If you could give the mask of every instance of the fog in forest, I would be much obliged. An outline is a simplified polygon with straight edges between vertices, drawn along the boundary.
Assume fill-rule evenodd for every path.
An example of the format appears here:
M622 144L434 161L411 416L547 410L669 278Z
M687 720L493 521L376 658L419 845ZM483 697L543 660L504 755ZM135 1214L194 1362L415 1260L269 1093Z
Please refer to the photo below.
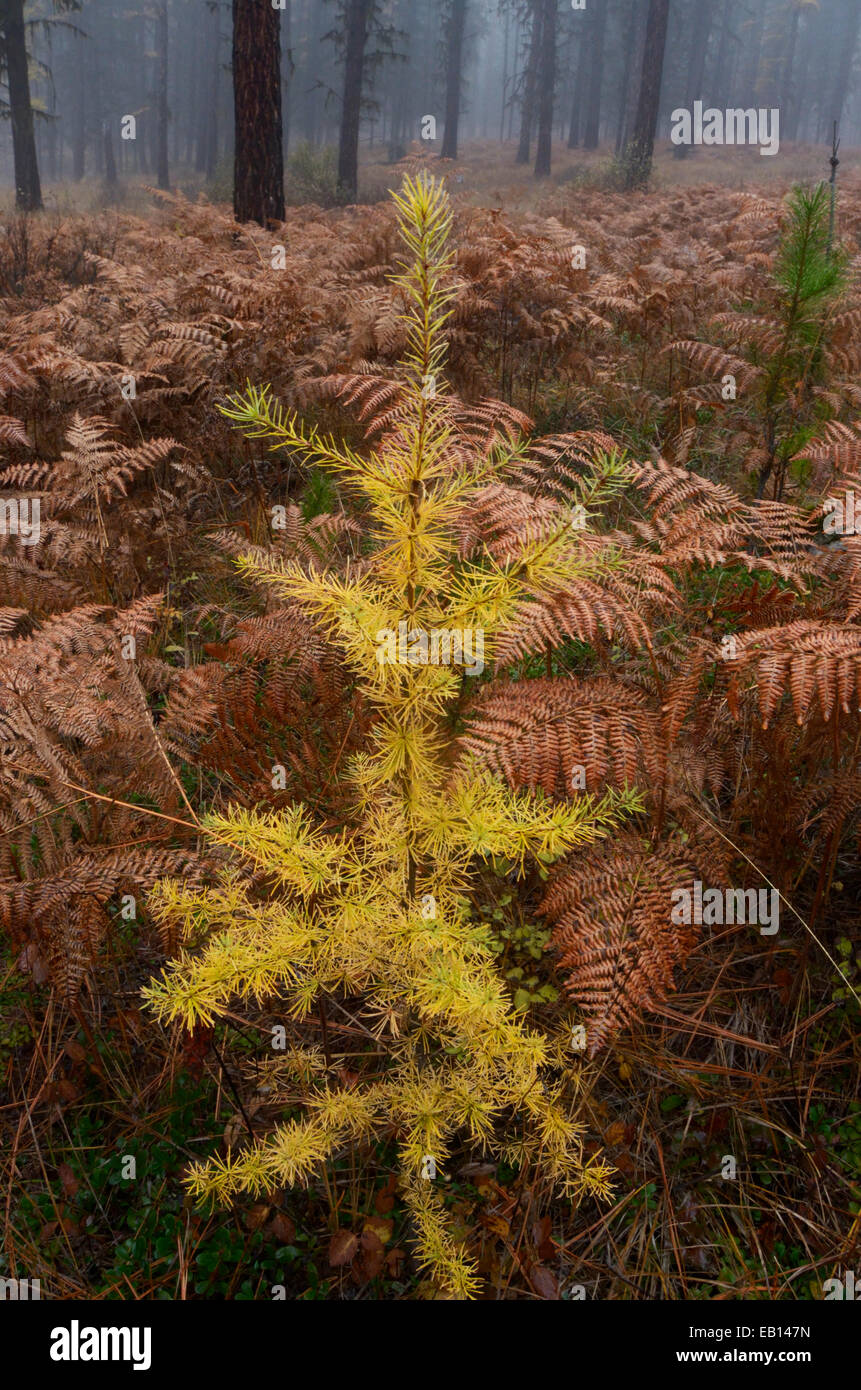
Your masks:
M630 184L653 134L656 152L671 150L679 178L685 161L724 146L773 157L787 174L801 147L827 147L821 165L824 175L836 122L844 153L861 144L860 0L447 0L178 0L136 5L128 0L0 0L0 179L8 197L17 186L19 207L38 206L47 190L84 184L102 201L119 200L124 184L151 184L228 201L233 197L237 128L241 123L237 183L280 185L283 172L288 202L354 200L363 194L355 166L393 164L416 152L456 158L477 142L498 147L506 159L551 177L577 157L615 161ZM278 214L278 198L258 209L249 190L249 215ZM245 73L246 101L234 88L238 54Z

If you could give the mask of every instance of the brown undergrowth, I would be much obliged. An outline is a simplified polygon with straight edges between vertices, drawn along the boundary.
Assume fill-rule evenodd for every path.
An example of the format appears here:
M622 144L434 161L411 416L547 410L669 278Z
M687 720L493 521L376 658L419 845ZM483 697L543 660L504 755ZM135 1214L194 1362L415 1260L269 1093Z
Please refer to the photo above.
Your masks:
M824 319L816 368L781 400L785 468L756 496L763 468L762 407L755 390L781 319L773 275L787 213L780 193L701 187L629 198L563 184L523 214L474 206L454 185L456 263L449 378L459 397L451 420L464 449L506 451L505 481L476 493L461 518L462 554L506 563L527 542L569 521L600 576L523 604L485 677L464 684L453 729L462 749L511 783L559 798L636 786L645 808L624 831L514 885L504 863L487 869L491 927L512 986L550 1027L585 1020L589 1056L572 1058L591 1124L589 1146L617 1167L612 1209L584 1206L573 1220L527 1171L504 1171L463 1154L449 1202L494 1297L671 1297L810 1297L829 1274L852 1264L861 1194L857 1048L861 657L859 539L828 534L826 500L859 490L861 311L852 275L861 242L861 190L849 180L840 200L840 230L851 274ZM147 919L146 890L166 873L204 883L220 866L198 836L198 816L231 802L277 809L300 799L330 828L345 814L339 772L372 736L372 720L337 651L318 641L304 614L239 581L231 559L241 552L354 574L363 568L363 506L304 465L237 439L214 404L247 378L358 448L384 433L398 397L403 331L394 287L395 219L388 206L290 211L282 229L237 228L223 210L162 195L150 214L18 223L0 249L3 495L40 499L40 544L4 537L0 559L0 906L5 941L0 1138L7 1215L6 1268L47 1279L56 1295L144 1296L141 1269L156 1260L145 1288L168 1295L265 1296L286 1260L294 1297L403 1297L419 1292L386 1148L347 1155L301 1202L281 1195L223 1217L191 1215L177 1187L183 1164L217 1142L230 1147L277 1118L262 1070L272 1019L244 1006L214 1033L167 1037L138 1009L139 991L173 943ZM92 1156L152 1144L168 1133L159 1192L176 1206L179 1253L158 1250L140 1208L127 1266L110 1254L130 1213L118 1185L92 1179ZM668 924L666 895L692 881L778 891L780 934ZM311 1044L345 1087L377 1047L342 999L290 1035L290 1047ZM182 1110L188 1094L213 1096L227 1130L216 1136ZM210 1255L242 1276L199 1276Z

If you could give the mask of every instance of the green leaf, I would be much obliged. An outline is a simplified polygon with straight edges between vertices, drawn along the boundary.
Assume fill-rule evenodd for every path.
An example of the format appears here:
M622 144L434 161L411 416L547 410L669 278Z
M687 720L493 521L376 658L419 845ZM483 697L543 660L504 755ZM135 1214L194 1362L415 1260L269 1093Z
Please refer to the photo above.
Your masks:
M660 1103L660 1108L663 1113L669 1113L676 1110L685 1103L685 1095L673 1094L662 1099Z

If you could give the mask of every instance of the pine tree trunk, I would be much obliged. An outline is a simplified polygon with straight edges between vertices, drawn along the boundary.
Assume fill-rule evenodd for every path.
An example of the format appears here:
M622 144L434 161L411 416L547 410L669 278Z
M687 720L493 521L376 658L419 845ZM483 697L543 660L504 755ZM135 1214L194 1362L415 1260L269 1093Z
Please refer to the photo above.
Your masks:
M54 184L57 180L58 117L55 86L52 81L51 88L49 117L47 131L47 160L49 181ZM48 39L49 65L53 70L54 60L53 42L49 31Z
M620 118L621 135L618 150L623 160L631 140L638 103L640 83L645 48L648 8L648 0L631 0L631 20L634 31L628 81L624 99L624 110Z
M453 0L449 20L447 42L445 128L441 157L456 160L458 156L458 132L461 100L463 45L465 27L467 0Z
M617 156L622 152L627 134L627 118L629 106L629 93L637 35L637 0L629 0L627 15L624 25L625 29L623 67L623 78L621 88L615 146L615 152Z
M600 127L600 115L607 8L607 4L600 4L594 16L590 43L591 57L587 103L587 115L584 134L584 149L593 150L598 147Z
M339 142L338 183L342 197L355 202L358 195L358 154L365 55L371 6L371 0L347 0L346 21L346 48L344 90Z
M758 106L758 84L760 60L762 51L765 16L764 6L754 9L751 19L746 18L742 26L742 40L746 56L742 72L741 82L742 100L744 105Z
M532 18L527 65L524 79L519 146L516 158L517 164L528 164L530 157L532 125L535 107L541 32L542 0L531 0Z
M536 178L550 176L551 164L554 101L556 73L556 43L558 0L543 0L542 7L539 79L539 122L535 171Z
M280 12L269 3L260 6L257 0L233 0L233 78L235 113L234 178L234 215L237 222L255 221L265 227L269 221L282 221L285 214L284 191L280 64Z
M211 97L209 75L210 66L213 60L212 51L214 40L212 15L207 32L205 53L202 59L196 98L195 139L194 166L197 173L206 173L209 138L209 126L214 114L210 104Z
M577 148L579 144L580 91L579 83L575 77L569 120L567 147L571 149Z
M700 5L695 12L692 32L684 106L690 110L696 100L702 100L706 56L712 23L712 13L710 5ZM674 148L674 156L677 160L686 158L690 147L686 145L679 145Z
M284 27L284 43L282 55L282 71L286 68L287 75L284 81L282 102L283 106L282 132L283 152L283 158L286 163L290 146L291 130L292 82L292 0L286 0Z
M23 14L23 0L0 0L0 18L3 30L13 147L16 207L28 213L42 208L42 202L29 83Z
M56 111L52 111L48 132L48 174L50 183L55 183L58 178L58 119Z
M637 110L632 139L626 153L627 170L626 185L629 189L642 186L648 182L651 173L660 102L669 13L669 0L649 0L649 7Z
M723 14L719 46L710 87L716 99L723 99L724 93L728 90L729 48L732 26L733 12L735 0L724 0Z
M831 102L831 111L827 114L828 128L831 129L831 123L836 120L839 127L849 86L855 52L857 47L861 17L861 6L857 3L849 3L846 13L846 25L841 39Z
M103 137L105 180L109 187L115 187L118 181L116 164L114 154L111 128L107 121L104 126Z
M801 11L797 10L794 16L794 22L790 40L786 52L786 62L783 69L783 100L786 105L786 114L783 118L783 128L786 133L786 139L794 143L798 138L798 123L801 119L801 94L807 81L807 69L810 62L810 36L807 36L807 43L801 44L800 60L796 66L796 55L798 48L798 30L801 20Z
M590 26L593 21L586 12L582 18L582 30L579 41L576 74L570 116L568 140L568 148L573 149L579 147L581 136L583 100L587 82L590 45Z
M791 84L788 114L786 120L786 138L793 143L798 141L802 114L808 107L807 100L812 40L808 29L805 34L805 40L801 46L798 67Z
M204 172L211 178L214 174L218 161L219 139L219 101L221 82L221 19L220 10L216 7L212 16L213 34L211 55L209 119L205 152Z
M509 83L509 59L510 37L509 15L506 10L503 15L504 31L503 75L502 86L499 141L500 145L504 143L505 133L506 102Z
M160 189L169 190L168 131L168 29L167 0L163 0L157 9L156 20L157 42L157 115L156 142L156 162L157 184Z

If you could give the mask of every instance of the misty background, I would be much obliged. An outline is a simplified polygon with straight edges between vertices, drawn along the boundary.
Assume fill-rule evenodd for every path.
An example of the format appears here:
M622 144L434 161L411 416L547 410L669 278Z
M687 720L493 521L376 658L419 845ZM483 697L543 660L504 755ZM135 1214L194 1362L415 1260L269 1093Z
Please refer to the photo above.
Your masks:
M543 100L554 148L623 151L636 121L650 11L661 11L660 0L580 0L279 0L280 8L258 22L276 26L280 52L281 128L289 197L291 156L299 159L343 144L345 89L357 77L349 43L358 23L363 26L358 117L359 160L396 160L416 147L455 156L465 141L510 142L512 159L532 160ZM233 5L212 0L80 0L35 0L22 10L38 172L44 185L95 178L113 183L131 177L172 188L196 179L212 196L230 199L234 189ZM663 0L667 28L657 110L657 140L668 140L671 110L700 100L717 107L779 108L782 153L796 143L830 145L833 122L838 121L844 149L861 145L860 0ZM0 184L14 188L9 56L20 0L0 0ZM133 115L135 139L123 138L123 120ZM548 117L545 74L552 70L552 108Z

